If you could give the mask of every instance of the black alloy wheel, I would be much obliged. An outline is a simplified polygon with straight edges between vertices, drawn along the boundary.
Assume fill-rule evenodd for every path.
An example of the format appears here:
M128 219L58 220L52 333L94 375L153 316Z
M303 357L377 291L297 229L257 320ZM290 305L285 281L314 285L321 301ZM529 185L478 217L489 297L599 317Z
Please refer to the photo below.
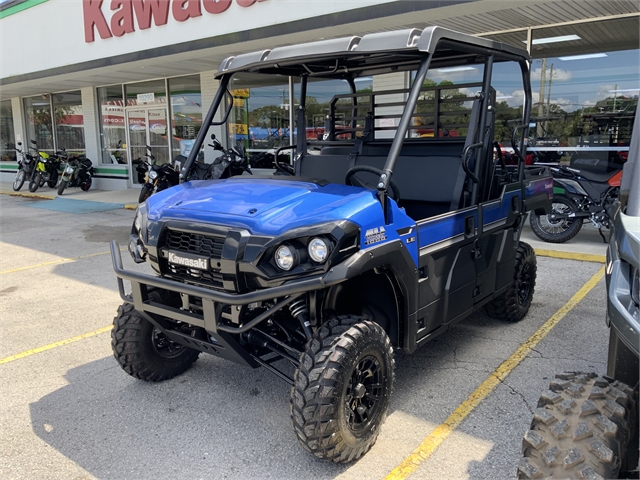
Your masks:
M362 358L352 373L351 378L347 386L344 405L346 422L350 429L354 432L362 431L369 427L372 420L378 417L379 412L383 405L381 398L383 394L385 380L383 376L382 368L380 359L376 356L372 355L368 355Z
M384 329L379 325L363 317L352 315L344 315L329 319L318 329L307 345L294 376L294 386L291 392L290 412L295 433L302 446L318 458L339 463L353 462L363 456L375 443L388 409L393 381L395 364L391 342Z
M495 298L484 306L485 312L491 317L512 322L516 322L522 320L530 308L534 293L537 269L536 258L533 248L528 244L520 241L516 253L513 280L507 291Z

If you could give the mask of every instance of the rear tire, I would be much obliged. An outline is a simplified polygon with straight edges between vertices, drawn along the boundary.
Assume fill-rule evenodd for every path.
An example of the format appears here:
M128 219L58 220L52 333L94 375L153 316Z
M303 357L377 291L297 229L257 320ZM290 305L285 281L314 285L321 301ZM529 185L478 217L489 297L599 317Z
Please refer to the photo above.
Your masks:
M582 227L582 219L577 218L571 219L555 220L551 220L548 215L538 215L532 212L530 216L530 225L534 234L543 241L550 243L564 243L576 236ZM562 195L554 195L552 202L552 212L567 214L576 213L576 206L570 199Z
M632 389L625 384L606 377L600 377L593 373L585 374L569 372L557 375L557 380L551 382L549 391L542 394L529 431L525 434L523 442L523 456L518 466L518 479L541 478L583 478L587 479L618 478L621 463L632 435L630 411L636 405Z
M66 180L62 180L59 185L57 190L57 194L60 196L62 195L68 184L68 181Z
M486 313L491 317L512 322L516 322L522 320L527 313L530 307L535 289L536 273L537 267L535 253L530 245L524 242L520 242L516 254L513 282L506 292L486 304L484 308Z
M51 188L55 188L57 184L59 176L58 172L55 172L51 174L50 173L50 177L47 183L48 187Z
M25 171L21 169L17 172L17 173L13 183L13 190L15 191L19 191L22 187L25 181L26 175Z
M318 329L307 345L294 376L294 386L291 392L291 416L295 434L304 448L319 458L339 463L356 461L374 445L387 412L394 376L393 348L387 335L381 326L362 317L346 315L331 319Z
M89 177L82 181L80 185L81 190L85 192L89 190L90 189L92 184L92 180L90 176Z
M115 358L125 372L136 378L147 381L158 382L172 378L188 370L198 358L200 351L175 343L170 340L136 310L132 304L125 303L118 308L118 313L113 322L114 326L111 335L111 343ZM156 295L156 302L160 297L160 293L156 291L149 294L150 300Z
M29 188L28 186L29 191L33 193L36 192L39 187L42 180L41 177L41 172L37 171L32 178L29 183Z

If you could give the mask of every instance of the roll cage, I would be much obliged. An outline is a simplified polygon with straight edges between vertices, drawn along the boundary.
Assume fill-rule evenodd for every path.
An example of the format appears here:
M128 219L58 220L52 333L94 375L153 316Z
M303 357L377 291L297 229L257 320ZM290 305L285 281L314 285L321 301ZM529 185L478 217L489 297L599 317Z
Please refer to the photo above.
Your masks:
M531 89L528 71L529 56L527 52L507 44L464 34L439 27L429 27L423 30L411 29L347 37L263 50L226 58L221 64L216 76L220 83L216 96L203 122L204 126L221 125L225 121L212 121L225 96L229 96L228 88L231 77L238 72L296 77L300 79L300 103L296 112L299 129L305 126L305 110L307 83L310 78L341 79L349 82L351 94L333 97L330 114L326 118L323 139L318 142L309 142L305 134L298 134L296 144L289 147L295 151L295 162L299 165L311 143L333 144L336 134L336 111L341 108L338 100L352 97L351 115L344 118L350 123L339 131L340 136L349 136L356 144L374 128L367 127L368 122L384 119L386 115L378 114L375 93L368 94L356 93L354 78L406 71L416 71L410 88L402 91L407 95L401 115L396 115L398 123L377 186L377 194L386 213L386 196L396 163L409 132L415 129L413 123L416 107L425 91L424 83L429 69L484 65L483 79L480 84L479 107L476 121L479 126L487 126L487 116L495 99L491 84L493 65L498 62L516 62L520 66L524 95L523 121L514 130L516 152L522 152L529 127L527 120L531 110ZM475 181L471 202L476 203L483 187L477 185L479 177L490 182L489 166L486 161L475 161L466 174ZM480 132L474 132L474 139L466 144L463 154L463 164L479 148L484 151L477 157L486 159L491 145ZM181 173L181 178L185 179L207 135L208 128L202 128ZM438 138L444 123L439 108L439 95L434 95L434 121L433 136ZM524 182L524 159L518 165L518 179ZM368 101L364 104L358 104L358 100L366 97ZM228 119L228 110L223 118Z

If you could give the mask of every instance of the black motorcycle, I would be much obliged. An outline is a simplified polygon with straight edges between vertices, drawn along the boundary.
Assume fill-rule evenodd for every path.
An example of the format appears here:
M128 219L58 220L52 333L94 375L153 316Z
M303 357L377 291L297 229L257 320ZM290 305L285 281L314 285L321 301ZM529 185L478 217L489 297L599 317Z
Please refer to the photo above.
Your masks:
M53 154L49 155L45 164L45 171L41 173L41 182L42 184L46 183L49 188L56 188L59 179L60 173L61 161L64 155L65 155L64 151L60 151Z
M58 187L58 195L62 195L64 191L67 187L80 187L82 191L88 191L92 184L92 176L95 175L95 170L92 166L92 161L83 155L70 157L63 152L61 154L61 158L65 159L66 161Z
M18 169L13 184L13 191L19 191L22 187L27 178L30 178L36 167L37 161L35 157L31 154L22 150L22 143L18 141L16 149L19 156L18 163Z
M151 147L147 146L147 152L145 156L148 160L147 161L140 159L136 167L138 178L147 176L147 180L142 187L139 197L139 203L143 202L155 192L161 191L179 184L179 174L171 165L167 163L159 165L155 163L155 158L151 152Z
M213 143L207 145L223 153L210 164L199 162L194 162L187 177L187 180L200 180L223 179L237 175L241 175L245 172L252 174L250 161L245 152L243 146L239 143L237 147L232 147L226 150L213 133L211 136Z
M551 243L563 243L573 238L582 229L583 221L588 219L598 229L603 241L607 242L602 232L602 227L610 229L610 218L606 209L618 198L622 170L617 169L611 172L603 173L598 173L561 166L550 168L553 177L554 191L552 203L552 212L547 215L538 215L532 212L530 216L530 224L534 234L542 240Z

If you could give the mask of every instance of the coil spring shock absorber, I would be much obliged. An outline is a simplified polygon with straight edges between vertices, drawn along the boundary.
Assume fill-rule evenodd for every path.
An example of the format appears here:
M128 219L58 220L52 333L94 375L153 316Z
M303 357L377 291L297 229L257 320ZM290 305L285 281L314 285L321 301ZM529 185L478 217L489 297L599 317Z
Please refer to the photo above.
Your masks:
M313 336L310 326L310 322L308 320L308 308L306 298L306 296L304 296L299 299L293 302L289 307L290 312L294 318L296 318L300 323L308 340Z

